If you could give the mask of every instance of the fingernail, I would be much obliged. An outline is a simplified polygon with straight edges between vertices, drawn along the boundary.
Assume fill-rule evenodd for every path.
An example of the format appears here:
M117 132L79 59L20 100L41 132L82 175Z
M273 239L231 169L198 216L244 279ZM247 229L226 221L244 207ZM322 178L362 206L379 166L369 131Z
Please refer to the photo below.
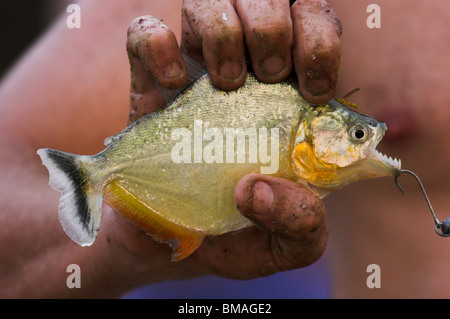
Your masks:
M324 78L322 79L312 79L307 82L305 86L308 92L315 96L323 95L328 93L329 92L331 88L331 84L329 80L329 79Z
M261 71L266 74L269 75L274 75L280 73L285 67L285 60L279 56L273 56L265 59L261 64Z
M224 78L227 79L231 80L235 79L239 77L242 71L242 67L241 66L238 62L226 61L227 62L223 63L219 70L220 75Z
M264 214L269 211L272 205L274 197L273 191L270 185L261 181L259 181L254 184L253 189L252 208L255 213L260 214Z
M182 68L181 64L176 61L174 61L167 64L163 71L166 78L175 78L181 75L182 71Z

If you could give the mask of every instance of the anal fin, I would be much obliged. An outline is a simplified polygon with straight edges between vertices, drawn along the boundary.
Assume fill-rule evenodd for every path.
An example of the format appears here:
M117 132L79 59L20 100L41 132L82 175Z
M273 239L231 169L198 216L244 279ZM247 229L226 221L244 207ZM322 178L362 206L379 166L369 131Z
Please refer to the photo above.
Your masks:
M202 232L196 230L192 230L177 224L169 220L164 216L152 209L124 187L117 181L113 181L106 186L104 194L104 199L106 203L128 219L134 222L160 242L166 242L173 248L172 261L178 261L187 257L193 253L200 245L206 235Z

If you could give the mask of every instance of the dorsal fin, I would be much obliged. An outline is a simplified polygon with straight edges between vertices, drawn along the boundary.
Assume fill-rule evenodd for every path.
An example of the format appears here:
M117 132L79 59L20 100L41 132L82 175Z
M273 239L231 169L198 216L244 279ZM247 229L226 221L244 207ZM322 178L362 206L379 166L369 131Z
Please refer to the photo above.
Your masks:
M202 76L207 73L207 69L186 55L182 54L188 73L188 78L186 82L182 87L175 89L168 89L163 87L156 82L154 83L157 87L159 92L165 100L168 106L179 94L183 92L198 80Z

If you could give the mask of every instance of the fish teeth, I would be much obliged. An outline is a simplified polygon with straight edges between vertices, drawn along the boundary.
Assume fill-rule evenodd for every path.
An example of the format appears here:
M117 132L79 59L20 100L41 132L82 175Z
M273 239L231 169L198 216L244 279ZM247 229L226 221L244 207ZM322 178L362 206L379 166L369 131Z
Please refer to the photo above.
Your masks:
M373 150L376 152L374 152L377 158L381 161L389 165L390 165L399 170L401 169L401 160L396 158L393 158L382 153L377 150Z

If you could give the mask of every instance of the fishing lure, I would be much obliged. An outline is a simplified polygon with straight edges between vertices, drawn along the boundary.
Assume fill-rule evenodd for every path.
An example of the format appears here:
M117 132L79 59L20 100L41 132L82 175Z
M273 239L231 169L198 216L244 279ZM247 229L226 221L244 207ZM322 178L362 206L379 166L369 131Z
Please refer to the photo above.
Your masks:
M409 170L403 169L398 171L398 174L394 177L396 185L402 193L403 195L405 194L403 189L400 185L398 181L398 177L403 173L409 174L415 178L419 185L422 191L435 223L435 231L439 236L444 237L450 237L450 218L446 218L443 222L440 222L438 218L437 218L430 201L423 185L419 177L413 172Z

